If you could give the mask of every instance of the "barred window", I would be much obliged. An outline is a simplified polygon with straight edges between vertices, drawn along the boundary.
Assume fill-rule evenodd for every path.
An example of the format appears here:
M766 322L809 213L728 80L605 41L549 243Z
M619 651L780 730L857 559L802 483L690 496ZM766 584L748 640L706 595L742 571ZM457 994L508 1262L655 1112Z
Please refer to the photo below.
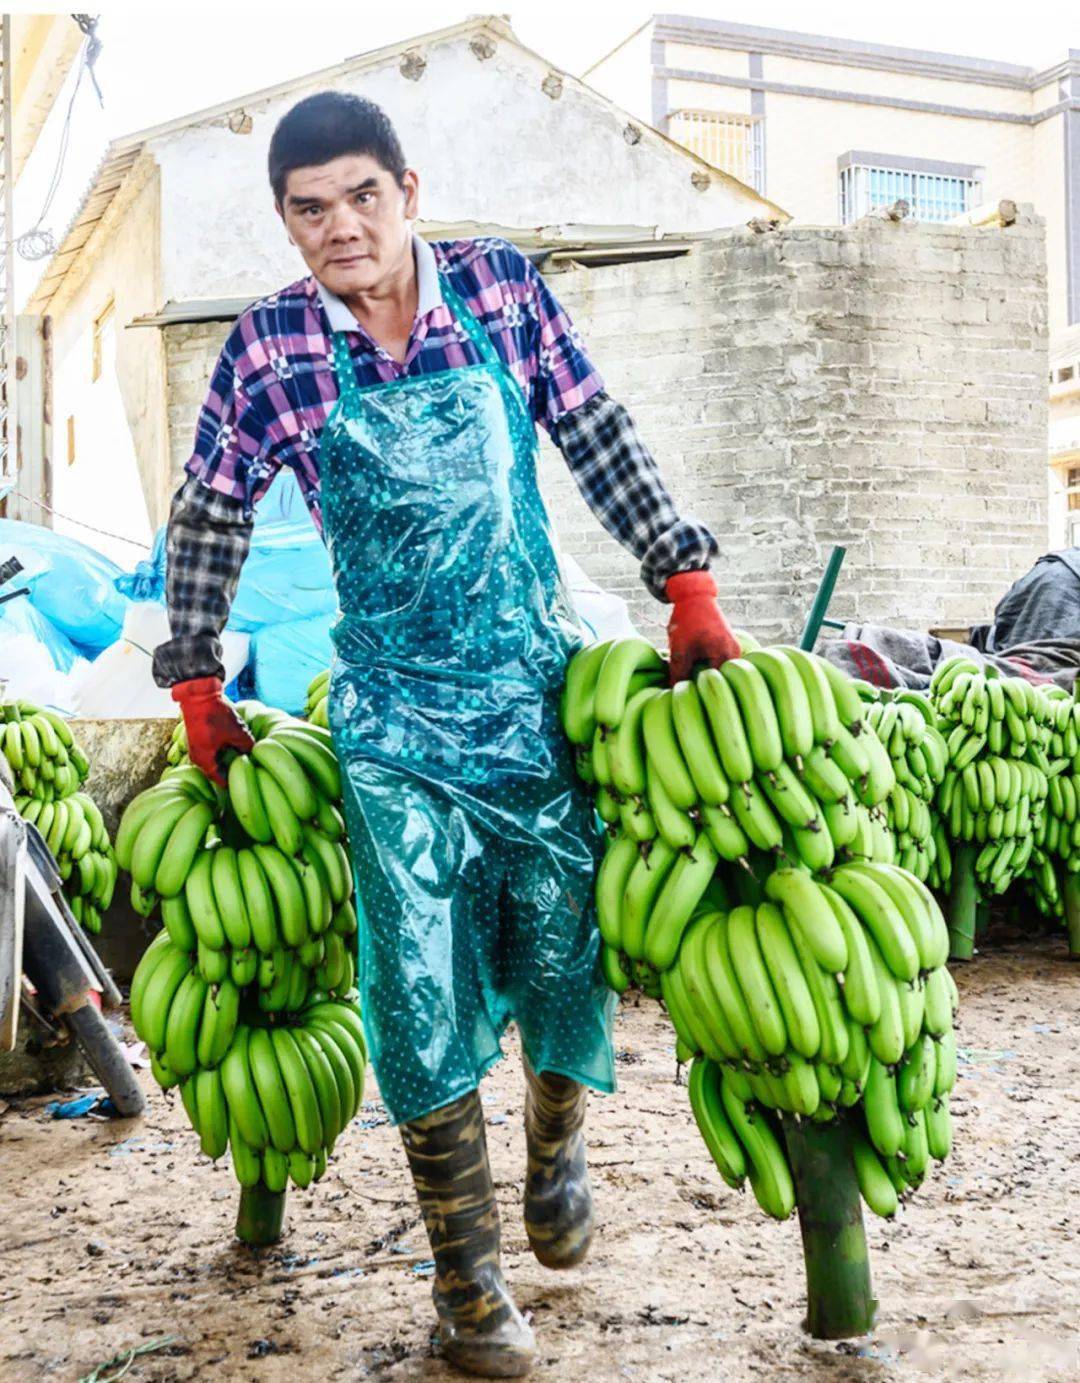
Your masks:
M948 175L937 172L853 163L839 170L839 219L842 224L851 223L880 206L887 206L902 198L910 203L912 219L929 222L945 222L978 205L982 193L979 179Z
M671 138L715 167L730 174L764 195L764 118L743 114L682 108L669 114L668 131Z

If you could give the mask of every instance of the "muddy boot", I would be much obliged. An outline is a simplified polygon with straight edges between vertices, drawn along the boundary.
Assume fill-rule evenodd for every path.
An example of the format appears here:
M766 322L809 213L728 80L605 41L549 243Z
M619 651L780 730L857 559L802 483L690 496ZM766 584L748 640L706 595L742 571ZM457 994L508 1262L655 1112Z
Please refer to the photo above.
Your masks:
M500 1225L487 1152L484 1121L479 1095L475 1091L443 1108L400 1127L435 1262L433 1297L439 1320L439 1341L443 1357L464 1372L493 1379L526 1375L535 1359L535 1336L511 1298L500 1267Z
M525 1059L527 1086L525 1121L527 1144L527 1167L523 1215L530 1246L540 1263L551 1269L569 1268L582 1261L590 1248L593 1228L593 1209L583 1130L587 1096L586 1088L570 1078L550 1073L536 1074Z

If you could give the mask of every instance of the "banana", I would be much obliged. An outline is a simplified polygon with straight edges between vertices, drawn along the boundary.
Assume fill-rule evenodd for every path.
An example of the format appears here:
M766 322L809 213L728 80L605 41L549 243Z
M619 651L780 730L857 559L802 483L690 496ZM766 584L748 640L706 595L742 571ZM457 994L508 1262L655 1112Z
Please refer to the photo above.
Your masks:
M252 853L261 867L274 897L281 936L288 947L299 948L309 937L307 909L300 881L289 860L277 849L269 845L257 844L252 847Z
M258 769L262 769L272 778L299 821L304 822L312 820L317 814L316 793L302 765L287 746L271 737L255 743L250 755ZM263 784L259 778L261 793Z
M680 810L687 811L697 803L697 790L685 760L676 735L673 715L672 692L664 691L647 703L642 714L642 728L650 778L654 773L671 802Z
M678 971L678 980L697 1029L709 1040L704 1049L708 1055L718 1051L723 1059L735 1062L741 1058L740 1046L724 1015L720 1002L712 984L705 958L705 947L709 933L719 918L720 914L701 914L688 926L674 966Z
M178 896L182 893L187 876L202 845L207 828L214 818L214 808L208 803L200 801L190 806L179 818L169 834L153 878L154 890L163 898ZM140 850L137 844L133 857L133 867ZM138 839L140 846L146 828Z
M656 839L658 833L655 819L642 799L626 799L617 807L616 820L624 833L640 845ZM607 790L601 789L597 796L598 805L602 793Z
M720 669L721 675L734 693L756 770L763 772L775 772L783 761L784 745L779 722L768 684L759 668L745 658L729 659Z
M756 926L759 945L780 1006L791 1047L808 1060L818 1055L821 1045L821 1032L811 995L781 910L769 901L759 905L756 912Z
M693 681L683 681L676 685L671 694L672 717L677 740L682 751L696 791L697 802L718 808L727 802L732 789L718 757L698 691Z
M287 725L274 728L262 744L279 746L288 751L304 772L316 790L317 794L331 802L339 801L342 791L341 774L336 755L331 748L303 733L298 733Z
M630 875L641 857L638 843L626 835L618 835L608 845L596 875L595 896L597 923L604 942L618 950L623 948L623 931L622 914L623 900Z
M248 1061L259 1103L265 1118L271 1144L279 1152L287 1155L297 1144L297 1133L292 1106L279 1064L271 1031L265 1028L253 1028L250 1033L248 1048Z
M196 954L197 968L201 976L208 984L215 985L220 983L229 975L230 963L229 954L223 950L215 950L206 946L200 941L197 946Z
M300 853L287 863L299 880L305 904L308 927L312 935L320 935L329 929L333 912L333 905L329 889L329 884L318 857L307 857L303 846Z
M885 1157L896 1156L902 1149L905 1136L905 1122L898 1098L897 1082L886 1066L876 1059L872 1059L868 1070L863 1097L863 1110L870 1139L878 1153Z
M696 685L702 705L709 723L722 767L727 778L734 783L747 782L755 773L755 764L736 695L718 669L706 668L699 672L696 679Z
M863 742L869 743L872 735L862 736L859 740L842 724L841 730L829 747L828 757L850 783L858 785L868 779L870 768L870 760Z
M600 670L608 652L613 647L614 641L604 641L579 650L570 660L567 667L560 709L564 731L573 744L589 744L596 729L595 694Z
M27 766L22 744L21 726L17 723L12 722L5 725L3 739L3 752L11 768L17 773Z
M876 1058L886 1066L893 1067L900 1060L905 1049L903 1015L898 991L900 986L887 965L875 939L868 931L865 938L875 971L880 999L880 1011L878 1019L869 1027L867 1035L870 1048Z
M619 951L603 942L600 949L601 970L606 984L618 995L625 993L630 986L630 977L623 964L622 955Z
M746 1164L745 1155L725 1112L722 1099L722 1069L715 1063L699 1057L691 1065L687 1083L690 1103L696 1124L717 1168L725 1182L735 1190L742 1186L746 1176Z
M781 645L772 650L782 655L793 665L802 682L809 705L812 721L814 742L820 746L827 746L835 739L841 727L835 699L830 681L822 666L822 660L812 653L792 646Z
M262 1154L261 1160L262 1164L261 1177L263 1183L269 1191L276 1193L284 1193L288 1184L290 1164L290 1155L280 1152L276 1147L268 1146Z
M351 879L347 866L348 858L338 852L333 843L314 827L304 824L304 854L311 858L317 858L323 869L331 901L335 908L345 904L351 892Z
M759 1040L750 1011L740 988L728 945L728 916L717 915L714 925L707 931L704 946L704 962L712 988L726 1023L742 1056L753 1063L764 1064L768 1054Z
M259 1155L244 1141L230 1109L229 1114L229 1142L234 1174L242 1188L252 1188L261 1180L261 1167Z
M748 1173L755 1196L764 1211L775 1218L787 1219L795 1208L795 1188L784 1152L766 1117L762 1115L752 1115L749 1109L739 1101L725 1081L721 1085L722 1103L732 1126L749 1159Z
M897 1081L900 1107L908 1114L923 1109L931 1102L936 1075L936 1055L935 1044L929 1036L922 1033L905 1053L898 1072Z
M647 926L644 945L644 959L660 971L667 969L674 960L684 930L718 863L718 856L706 833L701 831L689 852L682 855L676 862L657 895Z
M903 1152L904 1156L903 1173L909 1185L918 1186L924 1178L929 1164L929 1150L924 1110L919 1110L908 1116L906 1125Z
M692 845L697 833L692 817L674 804L668 795L662 781L653 764L649 762L647 766L648 800L658 836L674 849L685 849Z
M830 757L824 745L817 745L803 758L802 777L807 787L824 805L842 803L850 797L850 781ZM829 740L830 745L835 741Z
M244 830L252 840L262 843L268 843L274 839L266 807L262 797L254 760L249 755L239 754L229 764L227 775L229 800L233 811Z
M816 802L811 798L794 772L785 761L775 773L759 775L756 781L769 799L778 816L797 829L807 829L820 818Z
M201 944L210 950L223 950L227 943L227 937L217 907L212 885L212 872L213 852L205 851L198 855L185 881L184 896L188 907L190 918Z
M139 831L132 850L129 870L134 881L144 892L154 888L157 872L173 829L191 808L191 800L185 794L165 802L146 820Z
M892 974L898 979L910 981L916 979L920 966L919 955L910 933L890 897L876 881L862 872L865 866L855 864L842 866L833 873L829 884L850 905L872 934Z
M838 1102L843 1086L843 1080L838 1068L827 1064L824 1060L816 1063L813 1069L818 1085L822 1104L834 1105Z
M815 741L813 719L807 691L801 676L792 661L777 648L745 653L745 660L760 672L768 686L779 723L784 752L793 762L798 762L813 749Z
M799 931L805 943L820 966L833 975L842 973L848 966L849 948L844 931L822 887L803 871L784 867L771 873L765 883L765 896L782 907L788 924Z
M280 935L277 923L273 894L264 872L252 850L246 848L237 851L237 865L241 889L251 929L251 939L261 954L271 954L280 944Z
M197 970L189 970L176 991L168 1012L165 1043L165 1056L170 1069L182 1079L193 1073L197 1066L197 1045L207 989L206 982Z
M326 1029L320 1026L305 1026L294 1030L294 1034L301 1045L301 1051L305 1051L304 1042L314 1043L322 1052L331 1070L337 1090L340 1113L338 1136L344 1131L359 1107L362 1091L357 1090L350 1064L338 1044Z
M270 826L273 842L283 855L290 857L296 854L302 841L301 820L293 809L288 798L274 777L260 765L256 764L254 771L259 793L263 803Z
M289 1177L298 1188L305 1189L309 1187L314 1179L315 1169L315 1161L314 1156L308 1154L299 1149L294 1149L288 1156L288 1165Z
M52 822L45 841L47 849L55 858L60 852L62 843L66 835L69 823L69 808L67 802L62 800L55 803Z
M42 766L42 755L40 737L32 719L24 719L19 726L22 750L26 765L35 769Z
M745 858L750 848L750 842L728 807L714 807L703 804L699 808L699 815L705 831L721 859L731 863Z
M760 850L767 851L779 849L783 842L783 830L767 801L754 782L748 781L738 785L733 792L729 804L738 824L753 845Z
M929 1103L923 1111L927 1140L928 1154L936 1160L944 1162L951 1150L952 1132L948 1095Z
M142 1006L143 997L154 971L166 958L169 954L183 954L173 946L167 932L161 931L152 941L137 964L132 980L129 992L129 1009L132 1025L141 1038L144 1025Z
M955 1084L957 1072L957 1050L954 1030L950 1029L936 1044L936 1068L934 1088L934 1097L940 1098L949 1094Z
M858 834L858 818L855 811L854 799L849 796L845 802L822 804L821 813L833 845L834 852L852 844Z
M367 1043L362 1020L356 1007L352 1002L345 1000L328 1000L311 1004L304 1012L304 1023L327 1021L337 1030L343 1030L348 1033L362 1058L358 1073L362 1078L367 1058Z
M713 1045L711 1037L699 1019L686 993L678 969L674 966L660 975L661 997L670 1017L677 1037L693 1057L701 1053L718 1062L726 1060L724 1052Z
M237 985L226 978L219 985L209 988L205 997L197 1050L198 1065L208 1068L217 1067L224 1058L231 1044L236 1030L239 1012L240 994Z
M180 1082L179 1087L182 1103L186 1114L195 1132L199 1134L199 1113L197 1103L197 1081L192 1077Z
M773 1057L781 1056L788 1047L788 1035L781 1005L763 956L757 933L755 908L741 905L731 911L727 920L726 940L729 954L739 988L743 995L761 1046Z
M820 1057L822 1062L831 1067L839 1067L847 1057L849 1046L848 1026L838 984L834 974L821 967L806 939L804 929L792 925L785 911L790 936L817 1018L820 1035Z
M865 1202L874 1213L885 1218L893 1218L899 1207L899 1198L895 1186L870 1143L859 1134L854 1132L851 1142L852 1158L860 1193Z
M798 1116L812 1117L818 1112L821 1102L821 1094L814 1067L797 1054L792 1052L787 1056L788 1064L780 1079L783 1090L783 1101L779 1107Z
M632 960L643 960L645 932L654 901L680 854L662 838L658 838L646 849L641 851L626 879L623 895L619 907L622 947Z
M244 1142L255 1151L261 1151L269 1145L270 1134L257 1092L249 1060L249 1051L252 1028L242 1025L237 1027L234 1038L220 1065L221 1080L230 1113Z
M318 1099L311 1074L291 1031L278 1026L270 1031L274 1052L287 1094L293 1117L297 1142L302 1150L311 1156L324 1144L324 1131Z
M215 1160L223 1156L229 1145L229 1115L219 1073L215 1070L200 1070L192 1078L195 1089L201 1149L203 1154Z
M146 983L139 1006L140 1027L136 1028L138 1035L152 1052L164 1053L166 1049L166 1030L170 1015L170 1008L183 981L192 973L189 956L169 945L161 962L155 965L152 973Z
M657 650L647 641L638 637L615 640L609 648L600 666L595 686L593 714L597 722L610 730L620 724L626 709L631 678L638 672L664 673L665 665Z
M646 789L646 763L642 727L642 719L646 706L662 692L658 687L647 687L636 693L629 701L617 727L609 732L607 743L608 770L615 788L626 797L642 796Z

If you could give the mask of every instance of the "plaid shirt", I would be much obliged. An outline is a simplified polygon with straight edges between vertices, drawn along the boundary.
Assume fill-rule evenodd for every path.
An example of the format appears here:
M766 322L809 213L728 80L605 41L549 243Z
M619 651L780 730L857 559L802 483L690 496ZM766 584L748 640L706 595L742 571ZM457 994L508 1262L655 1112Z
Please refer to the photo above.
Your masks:
M531 262L507 241L488 239L434 244L414 241L419 283L418 313L405 362L396 362L359 327L343 303L309 277L253 305L239 318L220 355L198 423L188 479L174 499L167 536L167 598L173 638L155 651L154 676L161 686L205 675L222 676L219 639L250 542L252 508L283 463L292 467L316 525L321 529L318 439L338 395L332 364L330 332L345 328L360 386L478 363L479 355L442 300L438 274L442 273L481 323L522 388L535 420L543 424L561 449L588 503L608 531L640 558L645 584L662 600L664 582L672 572L706 566L716 551L715 539L701 525L679 517L651 457L625 410L608 398L572 324Z

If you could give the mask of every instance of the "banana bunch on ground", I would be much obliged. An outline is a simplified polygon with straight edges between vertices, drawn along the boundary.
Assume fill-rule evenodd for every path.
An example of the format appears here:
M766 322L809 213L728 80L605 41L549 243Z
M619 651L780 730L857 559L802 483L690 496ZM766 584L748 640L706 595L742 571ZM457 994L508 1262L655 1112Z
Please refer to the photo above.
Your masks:
M760 881L775 865L791 861L817 873L847 859L893 859L894 847L882 808L896 782L888 754L866 723L860 697L842 673L814 655L792 648L750 649L742 656L667 689L664 662L646 640L630 639L587 647L568 666L561 716L582 779L595 785L597 810L609 833L595 891L608 982L624 988L631 978L648 993L657 992L660 975L672 965L684 931L711 888L727 880L737 892L756 899Z
M228 978L208 983L190 953L177 946L166 929L149 946L133 978L130 999L133 1025L150 1050L152 1073L164 1090L176 1086L204 1153L215 1160L230 1150L235 1176L244 1187L261 1184L273 1192L285 1191L288 1180L303 1188L322 1177L337 1138L355 1115L363 1097L367 1052L361 1019L353 1002L314 991L296 1011L271 1019L251 1003L250 994Z
M12 772L17 789L27 796L46 802L66 797L79 789L89 773L89 764L64 718L58 714L25 701L14 701L0 705L0 734L3 752Z
M179 755L157 784L130 802L115 841L117 861L132 875L132 903L147 916L159 907L164 929L140 964L132 984L132 1020L150 1050L155 1076L164 1087L179 1083L187 1111L211 1156L221 1156L228 1141L240 1182L261 1178L270 1189L282 1189L286 1176L303 1186L322 1173L326 1153L359 1101L366 1051L354 1001L356 914L352 903L353 879L340 808L341 776L328 731L253 701L236 705L256 742L251 752L231 759L224 789ZM331 1050L318 1055L327 1022L345 1030L344 1069Z
M896 865L869 862L840 865L823 881L798 868L778 869L765 880L762 903L697 914L684 934L675 962L661 978L662 993L684 1052L695 1057L689 1087L695 1118L725 1180L737 1187L747 1174L762 1209L780 1219L791 1213L796 1198L782 1138L785 1119L846 1120L851 1128L861 1190L875 1214L895 1214L899 1196L922 1183L930 1155L943 1161L951 1142L947 1096L955 1080L956 1050L952 1024L957 993L947 970L948 930L932 894L915 876Z
M304 718L313 724L328 728L328 697L330 673L328 668L316 676L307 689Z
M946 740L937 727L936 715L928 698L915 691L892 692L859 682L858 691L866 702L866 720L889 754L897 781L885 804L886 823L894 837L897 863L934 887L947 888L951 874L951 859L945 826L936 809L936 797L949 764Z
M1050 782L1067 760L1051 761L1057 716L1055 699L1020 678L1000 678L992 667L984 669L961 656L944 662L936 671L929 691L947 746L950 763L938 793L938 808L951 841L979 845L974 867L977 883L984 894L1002 894L1027 871L1041 826ZM1069 716L1070 744L1076 741L1076 731Z
M111 904L118 872L117 862L101 812L92 799L84 792L76 792L64 798L46 802L34 797L20 795L15 798L16 808L24 819L37 827L56 862L72 914L89 933L100 933L102 915Z
M73 916L92 935L101 932L101 917L112 901L117 873L116 861L101 812L91 798L79 789L89 773L89 762L62 716L23 700L0 705L0 732L4 753L19 790L14 798L16 809L27 822L35 825L55 860Z

